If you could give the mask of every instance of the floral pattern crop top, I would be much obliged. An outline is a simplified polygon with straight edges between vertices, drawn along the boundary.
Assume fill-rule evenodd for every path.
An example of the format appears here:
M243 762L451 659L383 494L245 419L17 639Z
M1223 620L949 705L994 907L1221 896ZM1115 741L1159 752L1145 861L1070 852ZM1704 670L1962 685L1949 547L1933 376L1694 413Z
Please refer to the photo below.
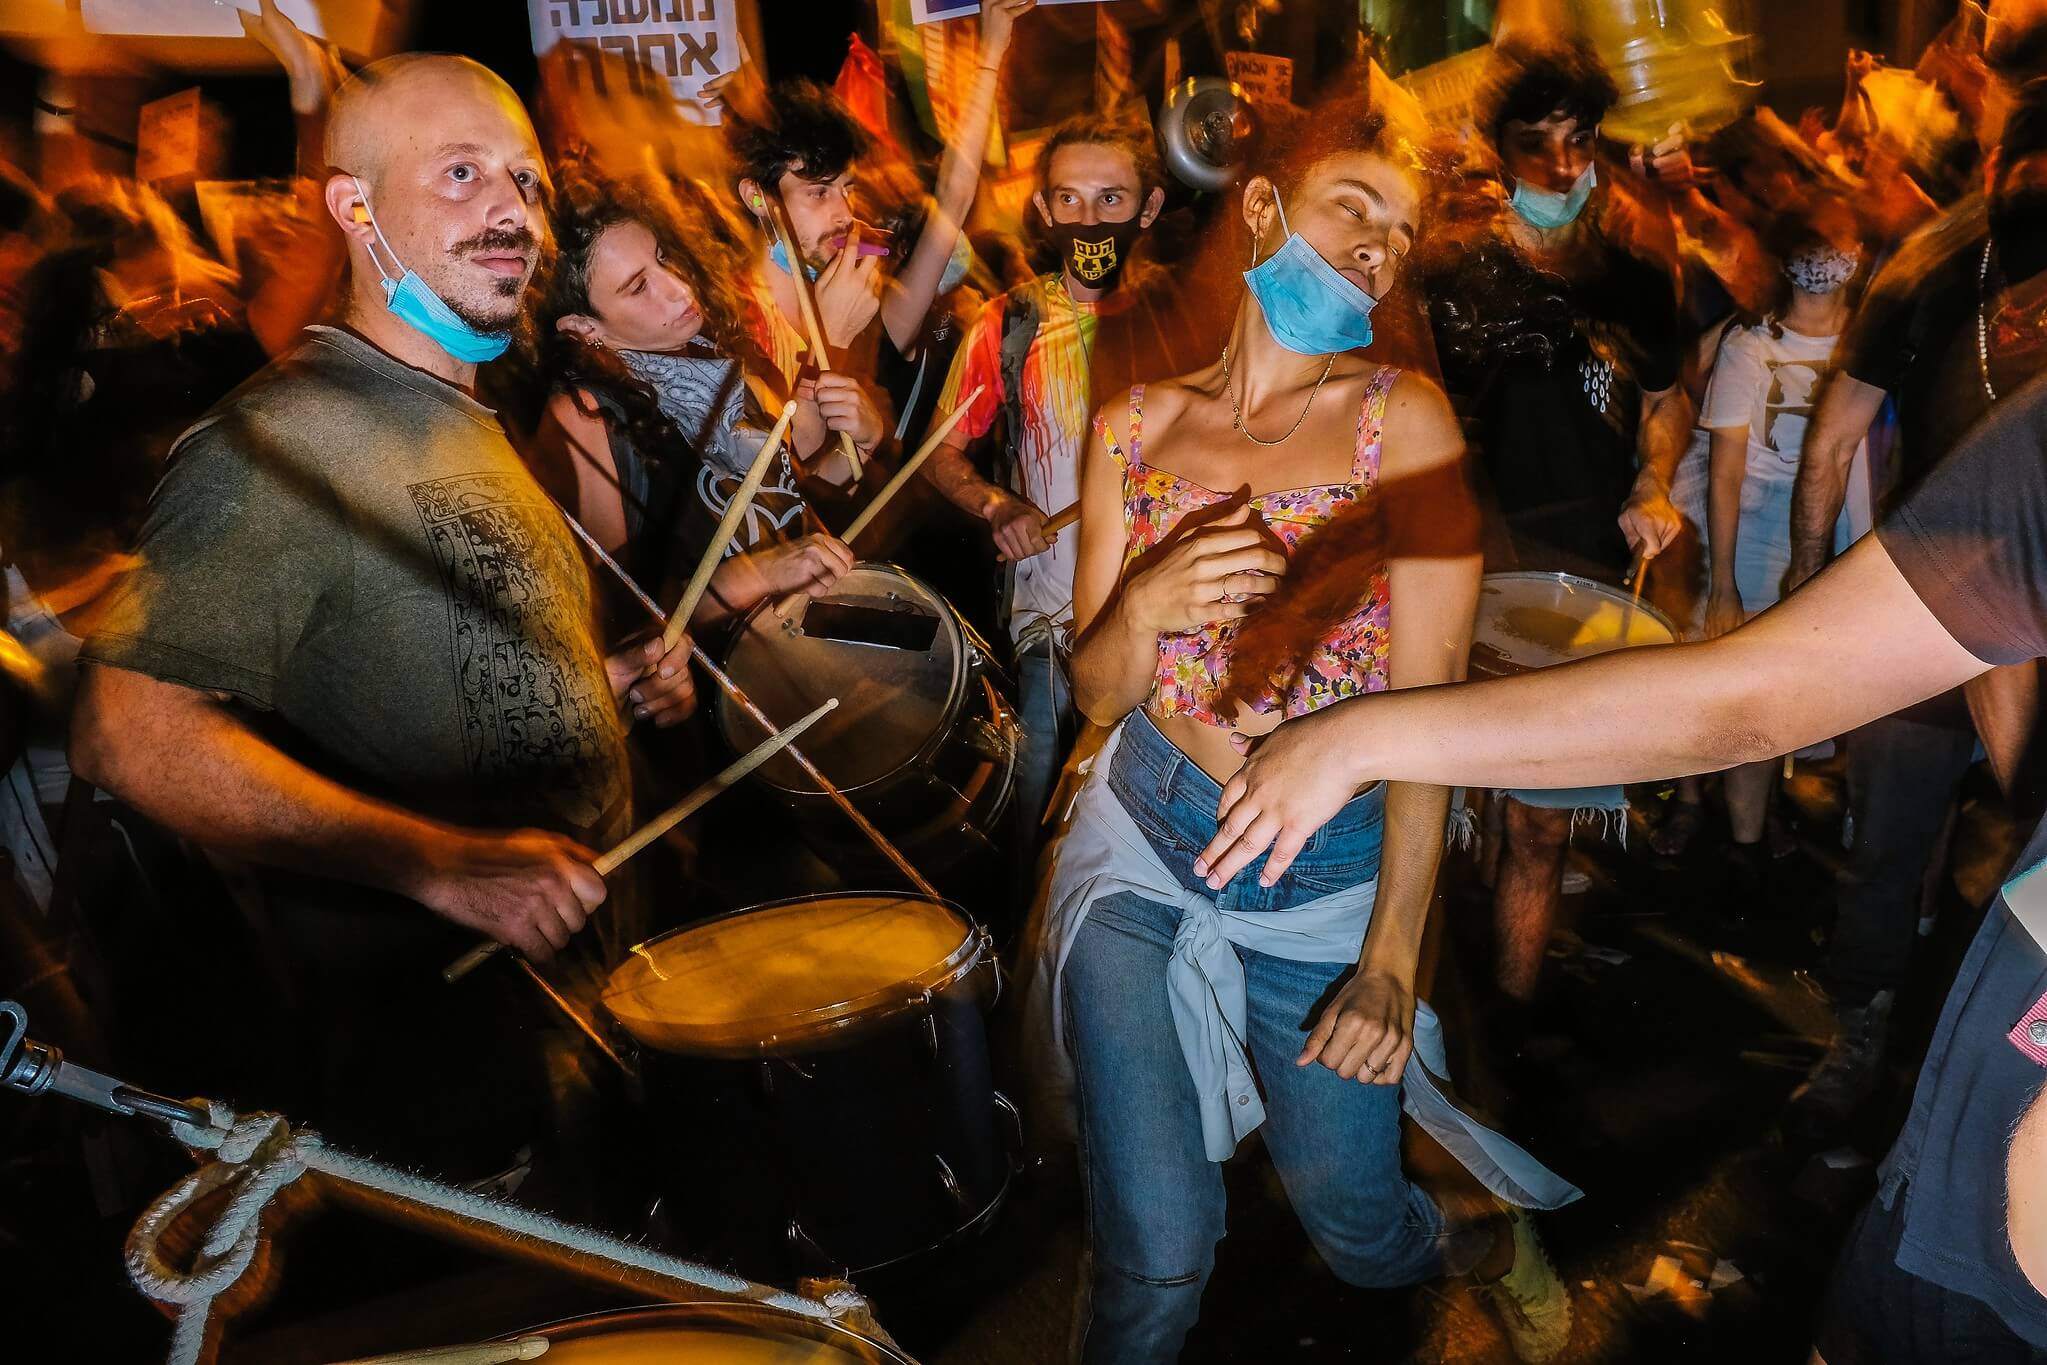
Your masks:
M1363 602L1311 651L1283 697L1268 695L1252 707L1264 714L1283 704L1285 718L1298 717L1345 698L1389 687L1390 601L1384 565L1374 568ZM1401 371L1382 366L1367 384L1359 416L1350 482L1263 493L1249 500L1291 553L1302 537L1334 516L1339 509L1370 493L1377 484L1387 398ZM1141 437L1143 385L1129 390L1129 454L1120 449L1104 418L1097 416L1094 429L1124 473L1125 566L1169 536L1187 512L1223 501L1228 496L1142 462ZM1237 622L1224 622L1159 636L1158 665L1148 709L1157 719L1184 714L1207 724L1229 729L1236 718L1217 715L1212 706L1225 681Z

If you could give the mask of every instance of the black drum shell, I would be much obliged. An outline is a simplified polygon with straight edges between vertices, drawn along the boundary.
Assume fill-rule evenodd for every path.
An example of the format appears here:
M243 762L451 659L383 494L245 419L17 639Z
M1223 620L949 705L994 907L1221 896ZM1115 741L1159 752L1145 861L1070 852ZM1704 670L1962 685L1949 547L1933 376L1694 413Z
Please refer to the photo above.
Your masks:
M643 1049L640 1058L651 1157L665 1225L678 1253L719 1253L744 1272L771 1278L865 1271L930 1249L995 1212L1006 1190L1011 1164L990 1066L984 1013L994 968L989 958L971 974L888 1019L746 1060Z

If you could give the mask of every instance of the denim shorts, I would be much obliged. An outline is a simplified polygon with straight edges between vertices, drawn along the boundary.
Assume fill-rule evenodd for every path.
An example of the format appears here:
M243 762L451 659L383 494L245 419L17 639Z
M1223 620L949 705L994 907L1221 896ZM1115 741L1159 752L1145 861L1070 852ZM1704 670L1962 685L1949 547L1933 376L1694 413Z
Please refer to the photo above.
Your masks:
M1193 859L1215 836L1221 787L1162 734L1147 713L1138 710L1125 723L1108 773L1108 786L1162 861L1187 890L1214 896L1219 909L1234 911L1278 911L1377 879L1383 838L1385 793L1383 782L1350 800L1328 823L1311 835L1292 865L1272 888L1257 885L1266 858L1253 859L1221 892L1211 893L1192 868Z

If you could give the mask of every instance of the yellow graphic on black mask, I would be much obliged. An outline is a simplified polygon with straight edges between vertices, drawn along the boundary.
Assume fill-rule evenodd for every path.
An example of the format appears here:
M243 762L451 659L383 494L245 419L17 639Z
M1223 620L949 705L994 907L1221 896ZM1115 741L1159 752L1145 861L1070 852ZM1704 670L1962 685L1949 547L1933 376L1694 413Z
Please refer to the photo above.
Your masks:
M1098 242L1091 242L1075 239L1072 244L1072 263L1075 273L1081 280L1091 283L1098 281L1115 271L1119 264L1114 236Z

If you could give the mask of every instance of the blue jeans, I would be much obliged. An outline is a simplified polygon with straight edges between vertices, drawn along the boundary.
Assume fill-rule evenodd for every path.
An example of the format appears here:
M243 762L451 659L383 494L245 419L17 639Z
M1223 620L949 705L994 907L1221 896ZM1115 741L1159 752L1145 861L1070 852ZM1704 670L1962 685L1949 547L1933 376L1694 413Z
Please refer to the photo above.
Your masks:
M1016 689L1021 732L1016 757L1015 804L1029 843L1034 849L1050 795L1075 734L1075 714L1066 660L1060 657L1049 639L1043 639L1019 651L1016 662Z
M1195 1094L1168 1003L1164 974L1179 918L1178 909L1123 892L1094 903L1068 956L1060 984L1069 1046L1074 1056L1090 1239L1090 1262L1075 1330L1080 1360L1115 1365L1174 1361L1193 1322L1226 1220L1222 1167L1205 1156ZM1399 1088L1345 1081L1322 1065L1294 1066L1307 1032L1350 964L1299 962L1237 948L1248 981L1247 1047L1268 1107L1262 1137L1313 1244L1337 1276L1354 1285L1384 1287L1418 1283L1444 1272L1447 1234L1443 1215L1429 1195L1407 1180L1400 1165ZM1126 725L1109 774L1109 787L1185 887L1205 891L1190 862L1213 834L1219 787L1138 713ZM1280 911L1377 875L1383 822L1383 787L1354 799L1315 837L1275 887L1259 888L1255 863L1216 896L1224 909Z

